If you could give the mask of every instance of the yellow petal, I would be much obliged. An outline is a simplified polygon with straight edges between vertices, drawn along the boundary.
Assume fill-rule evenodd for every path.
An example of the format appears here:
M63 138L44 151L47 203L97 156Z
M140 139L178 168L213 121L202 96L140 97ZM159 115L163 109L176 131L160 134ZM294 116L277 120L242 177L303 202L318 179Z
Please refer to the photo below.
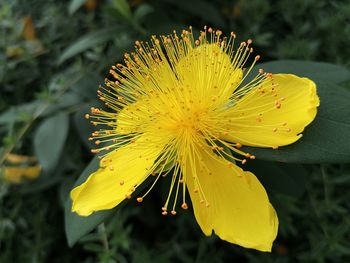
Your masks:
M23 176L28 179L32 180L37 178L39 175L41 171L41 166L37 165L36 166L32 166L24 168L23 172Z
M227 241L244 247L257 249L263 251L270 251L273 242L277 234L278 226L278 218L273 208L263 187L252 173L244 171L235 165L228 166L227 162L215 155L207 149L200 151L202 148L197 148L197 153L193 165L186 165L184 170L186 181L191 198L196 218L201 228L206 235L211 235L212 230L222 239ZM198 193L195 189L199 189Z
M95 172L82 184L75 188L71 191L72 207L72 211L84 216L88 216L95 211L101 210L110 209L116 206L135 190L135 188L139 185L146 179L155 160L159 155L164 145L158 139L152 136L143 134L136 142L127 145L120 149L111 152L102 159L100 165L102 167Z
M316 86L314 82L307 78L302 78L289 74L274 74L272 83L277 84L277 86L272 86L271 82L262 85L261 89L255 89L249 93L228 111L226 116L231 117L231 122L229 135L223 137L223 139L249 146L268 147L273 147L287 145L296 141L302 136L301 133L307 125L313 121L316 115L319 104L319 99L316 92Z
M157 110L151 105L157 105L155 102L153 97L147 97L145 96L140 98L136 101L130 105L126 105L123 109L121 109L116 117L117 121L116 133L121 134L125 134L137 132L142 132L149 127L144 125L149 122L149 116L155 116L154 112Z
M190 88L192 93L191 97L209 100L210 105L220 105L229 99L233 92L238 86L243 76L243 72L241 68L234 68L231 62L230 56L221 48L216 44L205 44L188 51L188 54L181 59L176 66L175 71L179 77L183 86Z

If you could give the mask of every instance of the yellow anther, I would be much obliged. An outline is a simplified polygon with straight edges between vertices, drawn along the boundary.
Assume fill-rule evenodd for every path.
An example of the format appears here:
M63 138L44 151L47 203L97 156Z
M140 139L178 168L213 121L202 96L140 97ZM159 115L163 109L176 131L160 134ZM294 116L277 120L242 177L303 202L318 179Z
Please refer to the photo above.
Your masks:
M242 164L246 164L247 162L246 158L245 160L244 158L241 162Z
M236 145L235 145L237 149L241 148L242 146L242 144L240 143L236 143Z
M89 114L85 114L85 118L88 119L90 118L90 115Z
M176 215L178 213L174 210L172 210L171 213L172 215Z
M142 197L138 197L137 200L137 202L141 203L143 200L143 198Z
M181 206L183 210L184 208L184 210L188 209L188 207L187 203L183 203Z

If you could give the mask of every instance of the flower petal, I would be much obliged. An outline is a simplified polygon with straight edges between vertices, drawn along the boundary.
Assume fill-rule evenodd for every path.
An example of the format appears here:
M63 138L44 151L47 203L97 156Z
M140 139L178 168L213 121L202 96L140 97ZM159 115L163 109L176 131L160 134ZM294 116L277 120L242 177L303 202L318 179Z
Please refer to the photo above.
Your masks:
M225 115L231 119L230 131L227 136L222 136L223 139L234 142L238 142L244 145L262 147L273 147L287 145L297 141L302 135L300 134L308 124L312 122L316 115L319 104L319 99L316 92L316 86L314 82L307 78L302 78L289 74L274 74L272 83L277 84L277 86L272 86L270 82L263 84L260 89L255 89L247 94L240 100Z
M201 228L206 235L211 235L212 230L222 239L227 241L244 247L257 249L263 251L271 251L272 243L277 235L278 225L278 218L273 208L263 187L252 173L244 171L235 165L228 166L226 161L212 153L209 148L202 149L198 147L196 156L192 165L186 165L184 170L186 181L191 198L196 218ZM197 189L201 189L197 193Z
M127 145L106 155L101 161L99 169L95 172L82 184L78 186L71 191L71 197L73 202L72 207L72 211L77 213L82 216L87 216L96 211L101 210L110 209L116 206L124 200L126 196L131 194L137 186L143 182L148 177L149 172L164 146L158 139L152 136L143 134L136 142Z
M227 101L238 86L243 76L243 72L241 68L234 68L229 55L221 48L216 44L204 44L188 51L188 53L176 64L175 71L180 80L182 85L191 88L192 96L194 98L207 99L210 103L210 105L220 105Z

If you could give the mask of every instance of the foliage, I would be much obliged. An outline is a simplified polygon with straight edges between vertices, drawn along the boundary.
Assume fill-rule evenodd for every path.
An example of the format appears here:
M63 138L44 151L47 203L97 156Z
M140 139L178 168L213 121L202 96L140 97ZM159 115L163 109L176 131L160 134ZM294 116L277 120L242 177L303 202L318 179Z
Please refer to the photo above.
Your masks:
M350 3L344 0L332 1L322 0L238 1L132 0L73 0L69 1L16 0L2 2L0 6L1 39L0 44L0 166L14 165L4 158L10 152L37 156L43 169L38 180L12 185L0 178L0 262L167 262L229 262L233 261L264 262L345 262L350 256L349 186L350 188L349 139L346 132L349 126L348 93L349 63L350 51L347 47L350 33ZM192 25L197 31L205 24L220 28L227 33L233 29L242 40L252 37L255 49L265 61L287 59L309 60L329 62L339 66L298 62L271 62L263 67L274 72L299 70L303 75L315 69L316 75L311 76L321 88L321 106L324 99L322 116L334 125L325 131L320 119L309 132L319 135L318 142L324 153L300 145L275 152L261 151L260 155L271 162L256 161L251 167L266 187L280 220L280 232L271 255L241 248L218 240L215 236L208 238L202 234L190 211L180 213L175 217L163 217L160 212L161 199L165 194L165 181L140 206L133 200L124 207L105 214L79 228L80 220L77 216L73 219L67 208L69 191L83 171L93 157L89 151L91 144L87 139L94 128L83 117L91 106L98 106L96 91L112 64L122 61L124 52L132 50L134 40L147 39L150 34L168 33ZM314 164L286 164L275 161L301 162ZM70 225L71 219L77 225Z

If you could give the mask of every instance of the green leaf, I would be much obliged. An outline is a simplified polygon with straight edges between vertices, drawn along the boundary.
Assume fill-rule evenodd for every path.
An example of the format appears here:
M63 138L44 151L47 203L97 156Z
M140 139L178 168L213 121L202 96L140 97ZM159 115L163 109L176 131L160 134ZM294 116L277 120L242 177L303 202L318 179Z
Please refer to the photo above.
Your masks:
M87 0L71 0L71 1L68 8L69 14L71 15L77 11L86 1Z
M87 217L82 217L71 211L72 201L68 197L65 206L65 231L67 240L70 247L71 247L82 237L94 229L98 225L110 216L113 212L113 210L109 210L97 212ZM99 165L99 160L97 155L90 163L82 173L79 178L75 184L76 186L82 183L87 179L90 174L98 169Z
M321 82L327 82L331 83L338 84L347 80L350 79L350 71L344 67L328 63L322 62L315 62L292 60L279 60L270 62L258 64L256 67L256 72L258 68L263 68L266 72L279 73L291 73L297 75L301 77L307 77L315 81L316 83Z
M83 36L70 46L64 50L60 57L59 58L57 63L60 64L72 57L86 50L113 38L117 34L118 34L119 27L114 27L104 29L94 32L88 34Z
M78 81L73 87L72 85L71 91L79 95L80 96L85 98L89 100L97 100L98 96L97 95L97 91L100 84L103 83L103 78L97 73L88 71L85 76Z
M0 124L7 124L11 123L20 122L31 121L35 115L39 115L39 117L43 117L47 116L64 109L70 107L78 105L86 94L80 95L76 93L71 92L67 92L56 99L51 101L41 100L40 99L12 107L8 110L1 114L0 115ZM45 109L41 112L40 110L40 116L38 113L41 108Z
M191 0L193 1L174 1L173 4L177 6L180 9L193 15L203 19L203 20L213 24L216 26L221 26L225 25L225 21L223 20L223 16L219 10L212 1Z
M141 4L135 11L133 15L134 16L134 20L138 23L141 22L144 17L149 14L153 12L154 12L154 8L148 4Z
M316 118L305 130L301 139L293 144L282 147L276 150L262 148L244 147L244 150L255 154L260 159L285 162L308 163L341 163L350 162L350 110L349 106L350 96L350 92L343 88L333 83L318 82L317 91L321 101Z
M125 0L113 0L112 2L112 6L116 9L121 16L127 20L130 21L132 20L132 15L130 7L127 1Z
M40 106L43 104L43 101L36 100L31 102L30 102L11 107L11 108L4 112L0 114L0 124L15 123L13 122L21 121L25 121L31 118L32 116L38 108Z
M89 136L90 138L92 133L93 132L97 129L90 122L90 121L85 118L85 115L90 112L90 108L93 106L96 107L99 105L95 104L97 105L88 105L82 108L74 114L73 121L74 121L74 125L77 131L78 131L79 137L84 144L87 148L87 149L91 149L95 147L96 147L94 143L93 142L88 140Z
M288 164L273 162L268 162L259 160L255 160L247 163L247 167L243 169L247 170L252 171L266 188L268 192L272 191L289 195L297 197L301 196L306 190L306 183L308 179L308 174L302 165L298 164Z
M58 114L44 120L39 126L35 132L34 139L34 149L40 163L44 171L50 171L55 168L62 152L68 132L69 126L69 118L67 114L63 113Z

